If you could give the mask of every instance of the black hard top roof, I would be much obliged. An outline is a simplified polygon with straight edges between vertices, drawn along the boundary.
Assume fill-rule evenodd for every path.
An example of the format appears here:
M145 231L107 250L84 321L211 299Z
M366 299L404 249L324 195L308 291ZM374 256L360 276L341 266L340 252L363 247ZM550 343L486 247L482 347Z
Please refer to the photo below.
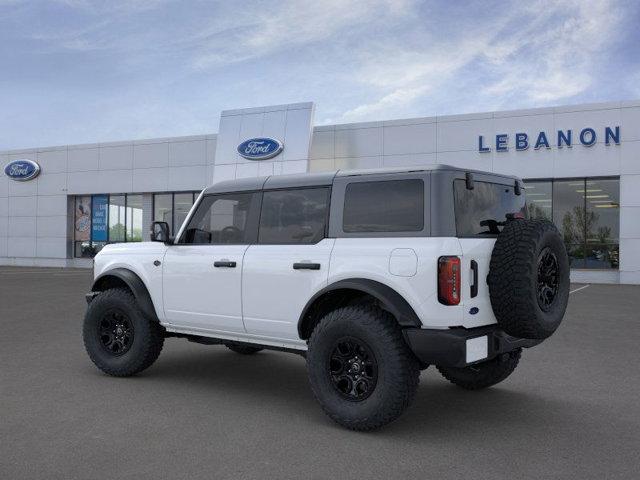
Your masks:
M344 177L368 175L431 171L453 171L468 172L489 175L516 180L517 177L476 170L473 170L441 164L433 164L423 166L349 170L341 170L316 173L306 173L243 178L218 182L204 190L203 194L211 194L228 192L251 191L266 189L293 188L297 187L330 186L336 177Z

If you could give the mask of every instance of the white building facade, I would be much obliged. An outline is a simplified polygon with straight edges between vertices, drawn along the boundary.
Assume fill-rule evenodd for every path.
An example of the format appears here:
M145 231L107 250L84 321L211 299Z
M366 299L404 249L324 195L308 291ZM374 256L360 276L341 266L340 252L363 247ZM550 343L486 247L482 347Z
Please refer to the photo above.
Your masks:
M57 266L91 266L90 257L107 243L145 240L152 220L166 220L175 232L201 189L217 181L232 178L334 170L442 164L515 175L525 179L530 213L553 220L563 235L571 257L573 281L640 284L640 100L609 103L334 125L313 126L314 108L313 102L225 111L221 115L218 134L42 148L0 152L0 265ZM265 156L259 151L267 141L282 148ZM239 145L254 145L255 158L245 158Z

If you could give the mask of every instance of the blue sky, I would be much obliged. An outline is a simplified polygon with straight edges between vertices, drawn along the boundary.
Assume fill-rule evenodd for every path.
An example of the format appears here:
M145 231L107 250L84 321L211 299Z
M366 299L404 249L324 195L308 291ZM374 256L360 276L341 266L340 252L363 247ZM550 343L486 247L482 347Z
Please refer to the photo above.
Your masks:
M364 121L640 98L640 6L638 1L425 1L402 0L256 1L180 1L166 0L112 1L64 0L34 1L0 0L0 149L209 133L216 132L221 109L305 101L316 101L316 124Z

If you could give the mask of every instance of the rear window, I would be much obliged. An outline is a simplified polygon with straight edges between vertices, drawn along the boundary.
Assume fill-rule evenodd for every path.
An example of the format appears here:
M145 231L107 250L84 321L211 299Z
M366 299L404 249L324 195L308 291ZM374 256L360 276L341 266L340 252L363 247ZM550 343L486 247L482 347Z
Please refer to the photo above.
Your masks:
M343 231L351 233L356 232L402 232L421 231L424 227L424 182L420 179L408 179L406 180L398 180L351 183L346 187L343 220Z
M525 195L515 195L514 187L506 185L475 181L473 190L467 189L465 180L454 180L454 186L456 231L458 236L486 236L497 235L501 231L508 214L519 213L526 216L525 201Z

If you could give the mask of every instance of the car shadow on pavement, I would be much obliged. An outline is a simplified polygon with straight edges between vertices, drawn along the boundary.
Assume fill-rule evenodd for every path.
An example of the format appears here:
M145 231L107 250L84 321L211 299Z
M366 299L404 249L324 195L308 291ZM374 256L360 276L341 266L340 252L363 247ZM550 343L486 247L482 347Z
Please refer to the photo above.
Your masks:
M268 409L277 414L302 418L312 428L341 428L326 417L313 397L308 381L304 359L299 356L264 350L255 355L239 355L219 346L198 347L194 349L165 352L151 369L132 379L143 380L166 392L180 392L185 395L209 398L214 402ZM558 425L580 421L576 406L522 388L522 384L508 381L483 391L466 391L445 381L432 367L422 373L420 386L413 404L400 419L379 431L396 437L453 438L463 432L478 436L479 442L488 428L495 432L502 432L506 435L513 429L526 429L531 432L544 430L553 421Z

